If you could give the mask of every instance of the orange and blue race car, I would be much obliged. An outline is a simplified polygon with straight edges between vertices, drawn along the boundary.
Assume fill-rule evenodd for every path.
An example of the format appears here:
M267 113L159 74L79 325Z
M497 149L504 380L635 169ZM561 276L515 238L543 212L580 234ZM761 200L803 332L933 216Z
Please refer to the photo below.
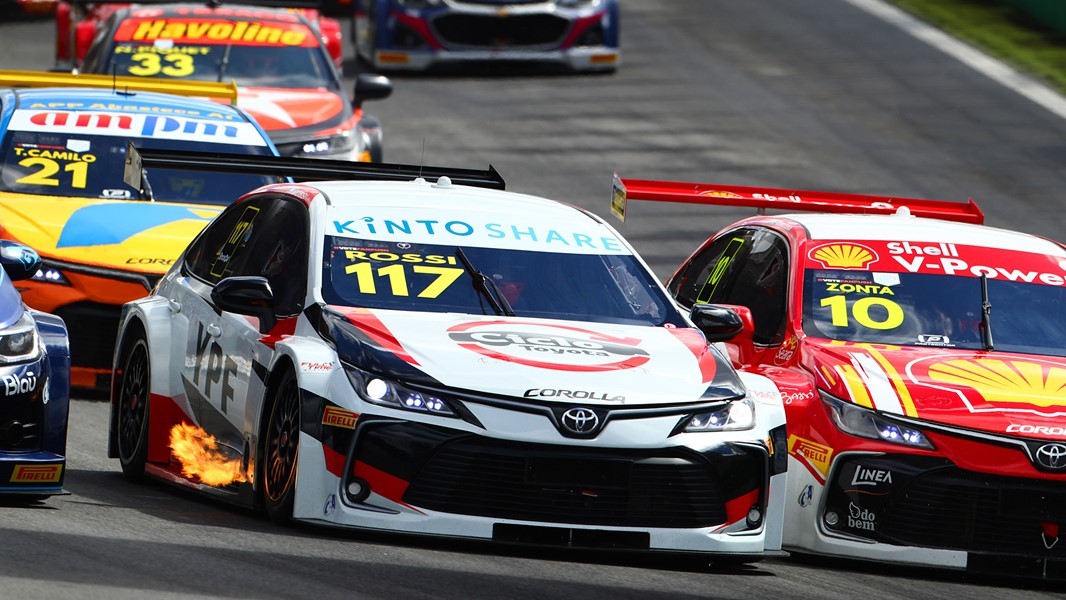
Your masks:
M38 273L18 286L28 306L63 317L71 331L72 383L78 387L103 387L109 379L112 349L121 305L147 294L192 238L232 199L275 178L225 175L177 170L153 169L138 190L122 182L127 143L132 140L143 147L228 152L252 155L276 155L276 150L265 132L240 108L173 94L236 98L235 87L222 84L6 71L0 73L0 236L36 248L43 260Z
M95 1L89 18L75 26L77 57L86 42L92 40L82 59L74 64L82 72L174 80L233 81L240 87L239 106L251 114L270 135L281 155L380 162L383 154L383 135L380 123L361 109L364 101L385 98L392 93L392 83L384 76L368 74L357 75L351 100L347 96L339 70L339 43L331 52L322 41L323 32L318 21L297 10L233 4L162 3L116 4Z
M783 546L793 552L1039 578L1066 579L1066 263L1066 246L1045 238L981 225L984 217L976 204L795 190L621 179L614 196L621 215L627 198L777 210L730 224L692 253L666 284L680 306L691 309L709 303L734 306L746 323L743 332L722 345L739 371L750 375L748 397L782 399L788 430L788 488Z

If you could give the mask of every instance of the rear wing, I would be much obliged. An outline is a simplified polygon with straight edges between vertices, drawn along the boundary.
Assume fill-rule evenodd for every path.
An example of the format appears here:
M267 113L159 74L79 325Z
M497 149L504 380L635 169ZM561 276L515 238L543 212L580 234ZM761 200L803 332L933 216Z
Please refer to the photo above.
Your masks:
M620 178L616 173L610 211L624 222L627 199L756 208L761 214L768 208L794 212L810 212L889 215L905 208L914 216L977 224L983 224L984 214L971 198L966 203L946 201L801 190L726 185L709 183L692 183Z
M11 88L71 87L76 88L109 89L120 93L133 91L152 92L194 97L227 99L232 105L237 103L238 88L234 82L225 83L185 80L171 80L156 78L67 73L12 70L0 70L0 87Z
M502 190L506 187L502 177L491 165L485 171L468 169L386 163L364 163L339 160L261 156L149 149L138 149L130 142L127 151L124 174L125 182L136 189L140 189L144 168L175 169L284 177L297 181L347 180L396 181L411 181L417 178L436 179L447 177L454 184Z

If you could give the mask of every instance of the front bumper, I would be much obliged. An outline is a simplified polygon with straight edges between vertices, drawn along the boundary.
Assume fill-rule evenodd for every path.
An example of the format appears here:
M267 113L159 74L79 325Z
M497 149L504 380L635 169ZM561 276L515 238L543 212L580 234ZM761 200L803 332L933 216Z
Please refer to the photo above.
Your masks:
M1066 542L1059 539L1066 536L1066 482L985 474L960 468L949 460L936 456L851 452L838 455L823 488L798 464L792 472L799 482L790 482L790 501L799 504L798 512L793 512L784 536L787 549L881 561L961 569L982 573L1046 579L1066 580Z
M766 548L768 520L781 518L777 506L769 516L770 459L765 430L727 439L721 434L710 444L708 434L698 434L699 446L670 445L669 434L681 416L613 421L597 440L565 440L541 415L514 413L511 430L529 433L504 439L459 419L407 420L400 411L356 415L304 390L304 414L324 415L312 425L305 417L299 456L299 474L294 513L296 519L346 527L496 541L556 545L565 547L708 553L762 556ZM502 415L495 409L479 413L483 423ZM666 432L653 444L648 430Z

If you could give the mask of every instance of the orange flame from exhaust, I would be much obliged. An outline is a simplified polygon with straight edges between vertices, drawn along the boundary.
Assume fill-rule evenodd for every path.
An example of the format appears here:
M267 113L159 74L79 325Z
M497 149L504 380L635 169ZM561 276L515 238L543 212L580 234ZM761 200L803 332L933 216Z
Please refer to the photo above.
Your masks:
M237 482L247 482L247 477L242 471L240 458L229 458L225 453L219 450L217 439L201 428L190 424L180 423L171 428L170 438L172 451L182 464L182 473L187 477L197 477L202 483L212 486L222 486Z

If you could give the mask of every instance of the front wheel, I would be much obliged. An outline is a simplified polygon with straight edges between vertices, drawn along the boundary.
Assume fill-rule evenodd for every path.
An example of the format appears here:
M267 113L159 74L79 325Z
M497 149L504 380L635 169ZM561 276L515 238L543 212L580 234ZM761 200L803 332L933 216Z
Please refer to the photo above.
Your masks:
M301 399L296 374L289 368L282 377L272 397L270 412L265 426L263 456L261 467L264 500L266 511L271 520L278 523L288 523L292 518L296 484L300 429Z
M143 336L138 336L125 355L117 404L117 445L121 467L124 474L131 481L143 480L148 451L149 395L150 367L148 345Z

